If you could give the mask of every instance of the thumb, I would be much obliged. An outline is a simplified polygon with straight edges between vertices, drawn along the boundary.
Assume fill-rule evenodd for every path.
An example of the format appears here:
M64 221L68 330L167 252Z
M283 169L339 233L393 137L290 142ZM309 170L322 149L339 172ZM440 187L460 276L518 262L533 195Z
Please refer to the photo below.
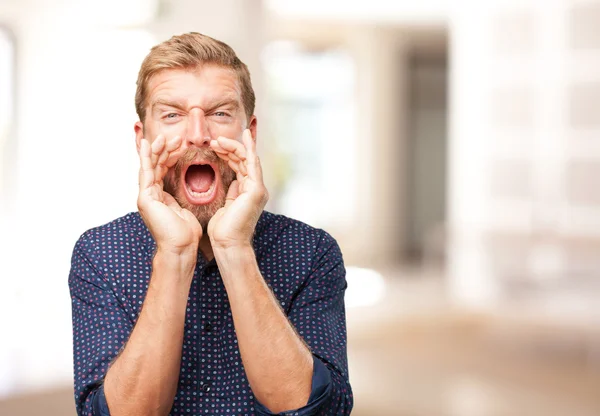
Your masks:
M226 198L225 207L229 206L238 196L239 194L239 184L238 180L234 180L230 185Z

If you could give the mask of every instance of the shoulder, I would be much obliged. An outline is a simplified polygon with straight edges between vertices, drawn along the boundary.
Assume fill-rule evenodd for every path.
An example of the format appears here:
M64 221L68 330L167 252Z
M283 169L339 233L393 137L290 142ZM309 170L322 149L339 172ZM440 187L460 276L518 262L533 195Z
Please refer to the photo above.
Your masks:
M308 242L318 241L325 235L330 236L323 230L309 225L301 221L279 214L275 214L267 211L263 211L256 227L255 240L264 240L271 241L284 237L299 241Z
M75 252L85 253L92 256L96 253L105 253L128 246L137 247L152 244L152 239L148 230L138 212L131 212L110 222L90 229L84 232L79 238L75 245Z
M256 228L256 232L254 240L256 248L262 247L271 249L289 251L301 251L305 253L310 253L310 257L316 260L324 255L333 251L341 256L338 244L334 238L326 231L320 228L316 228L301 221L282 215L264 211L260 218Z

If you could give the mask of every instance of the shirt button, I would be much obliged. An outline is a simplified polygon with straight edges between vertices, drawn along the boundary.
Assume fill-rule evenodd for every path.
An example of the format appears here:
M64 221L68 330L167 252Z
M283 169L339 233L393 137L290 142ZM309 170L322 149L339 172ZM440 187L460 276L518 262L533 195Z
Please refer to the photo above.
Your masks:
M211 332L212 330L212 326L210 322L206 322L204 326L204 330L207 332Z
M201 390L205 393L206 393L210 391L210 384L208 383L203 383L201 386Z

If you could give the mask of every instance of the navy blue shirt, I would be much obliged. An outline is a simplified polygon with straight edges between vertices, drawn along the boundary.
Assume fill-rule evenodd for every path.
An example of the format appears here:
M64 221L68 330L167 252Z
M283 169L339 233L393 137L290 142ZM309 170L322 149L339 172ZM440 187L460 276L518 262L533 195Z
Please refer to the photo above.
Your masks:
M344 294L346 288L345 271L340 250L334 239L327 233L290 218L264 211L256 227L253 243L259 269L294 327L313 353L313 381L310 399L305 407L280 414L307 415L348 415L353 407L353 397L348 378ZM131 213L112 222L85 232L75 244L69 278L73 317L74 369L75 399L78 415L109 415L101 382L108 368L128 339L141 309L150 279L155 243L138 213ZM228 298L215 260L208 261L199 253L188 299L178 388L170 415L268 415L272 413L254 398L243 368Z

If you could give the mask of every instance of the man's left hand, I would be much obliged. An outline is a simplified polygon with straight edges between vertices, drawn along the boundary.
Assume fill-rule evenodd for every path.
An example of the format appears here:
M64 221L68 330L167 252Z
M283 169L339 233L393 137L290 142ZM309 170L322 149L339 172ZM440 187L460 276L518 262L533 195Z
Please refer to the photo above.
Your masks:
M243 143L228 138L220 137L216 140L212 140L210 145L220 158L228 162L228 165L236 172L236 179L231 184L226 197L225 205L217 211L208 223L208 233L213 249L230 248L239 248L251 246L255 228L259 218L269 198L268 192L263 181L262 170L259 159L256 153L256 143L248 129L243 132L242 139Z

